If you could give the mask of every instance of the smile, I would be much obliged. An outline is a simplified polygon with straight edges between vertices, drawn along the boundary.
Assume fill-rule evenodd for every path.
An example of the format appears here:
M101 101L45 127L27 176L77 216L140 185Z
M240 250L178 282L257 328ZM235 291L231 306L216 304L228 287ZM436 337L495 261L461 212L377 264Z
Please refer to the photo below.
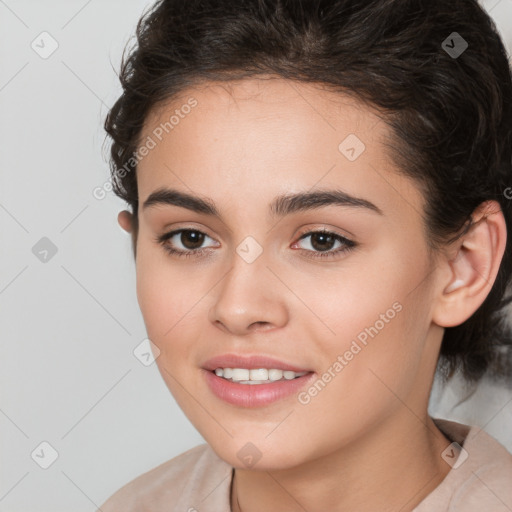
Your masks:
M316 375L314 372L301 372L285 371L278 369L259 369L231 368L218 368L214 371L202 369L202 373L205 379L207 387L212 394L223 402L237 407L248 408L264 407L281 401L304 390L314 379ZM217 375L221 370L223 374L227 369L227 376L232 372L229 379L224 376ZM252 375L258 376L258 380L251 380L251 371L259 372ZM267 371L267 379L263 379L265 375ZM233 376L239 379L234 381ZM276 378L281 374L283 375L278 379ZM270 377L277 379L272 381Z
M309 372L296 372L287 370L275 369L274 368L270 369L261 368L257 369L237 368L215 368L215 375L231 382L235 382L241 384L257 385L262 384L268 384L285 380L293 380L307 374Z

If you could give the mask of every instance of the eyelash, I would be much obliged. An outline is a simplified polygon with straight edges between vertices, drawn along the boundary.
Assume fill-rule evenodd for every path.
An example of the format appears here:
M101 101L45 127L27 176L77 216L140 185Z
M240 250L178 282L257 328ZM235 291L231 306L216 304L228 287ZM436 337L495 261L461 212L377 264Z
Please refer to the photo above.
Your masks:
M312 259L323 258L332 258L339 254L345 253L354 249L358 244L336 233L325 230L318 230L316 231L310 231L300 236L299 241L312 235L321 234L331 236L337 241L339 241L345 246L336 250L323 251L323 252L304 249L300 250L316 254L313 256L306 256ZM188 232L192 232L207 236L205 233L195 229L180 229L161 235L154 240L161 245L168 254L180 257L199 257L205 252L209 252L206 248L200 249L190 249L185 251L172 248L168 244L168 240L177 234Z

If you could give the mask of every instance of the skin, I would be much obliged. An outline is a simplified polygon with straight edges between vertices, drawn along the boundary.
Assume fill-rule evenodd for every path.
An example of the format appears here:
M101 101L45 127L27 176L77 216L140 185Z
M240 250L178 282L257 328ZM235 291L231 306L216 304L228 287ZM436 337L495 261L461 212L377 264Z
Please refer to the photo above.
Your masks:
M505 221L496 202L483 203L474 213L475 225L466 236L438 253L429 253L422 211L425 202L416 183L400 174L383 142L391 131L369 107L341 94L276 78L271 80L254 79L197 87L151 111L140 137L142 141L192 95L199 103L139 164L137 174L139 198L136 269L138 299L150 339L161 350L156 362L165 382L188 418L220 457L236 468L232 497L233 511L410 511L442 481L450 468L439 455L450 444L428 416L427 407L444 327L459 325L476 311L492 288L506 244ZM270 405L252 409L226 404L209 390L202 375L202 363L215 355L233 353L268 355L322 375L365 328L371 326L398 301L403 309L305 406L294 395ZM332 205L278 219L269 217L268 206L280 194L336 188L374 203L383 215L364 208ZM150 194L160 187L170 187L214 201L223 218L215 218L172 205L141 207ZM209 254L184 258L168 254L154 238L176 229L197 229L206 234L202 246ZM356 249L326 258L313 258L321 252L312 235L300 240L301 235L324 228L356 242ZM353 163L338 150L339 144L353 132L367 147ZM254 238L264 251L253 263L247 263L235 250L248 235ZM250 441L263 455L250 469L236 455ZM122 228L133 233L133 218L125 210L117 217ZM194 250L189 238L173 237L175 249ZM332 252L341 246L338 242L326 248Z

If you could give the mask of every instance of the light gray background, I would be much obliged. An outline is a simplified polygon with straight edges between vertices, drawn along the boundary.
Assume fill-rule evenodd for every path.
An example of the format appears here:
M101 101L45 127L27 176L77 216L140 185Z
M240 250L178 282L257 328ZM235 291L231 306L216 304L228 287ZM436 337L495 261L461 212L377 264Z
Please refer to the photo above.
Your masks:
M0 0L0 229L2 244L0 267L1 388L0 419L1 437L0 512L92 512L111 494L129 480L203 441L176 405L154 365L144 366L132 352L147 337L135 294L135 274L129 236L120 229L115 218L125 204L111 193L103 200L95 199L91 191L109 180L102 123L120 90L115 72L119 67L122 49L133 32L142 10L153 2L138 0ZM512 393L484 384L464 405L456 406L463 388L455 382L448 389L434 388L430 411L435 415L482 426L512 451ZM510 50L512 41L512 0L492 0L484 3L496 21ZM58 249L42 263L32 249L44 236ZM34 40L40 53L51 49L52 40L40 33L47 31L59 46L46 60L30 46ZM39 466L50 460L51 450L39 444L46 441L58 452L58 459L46 470Z

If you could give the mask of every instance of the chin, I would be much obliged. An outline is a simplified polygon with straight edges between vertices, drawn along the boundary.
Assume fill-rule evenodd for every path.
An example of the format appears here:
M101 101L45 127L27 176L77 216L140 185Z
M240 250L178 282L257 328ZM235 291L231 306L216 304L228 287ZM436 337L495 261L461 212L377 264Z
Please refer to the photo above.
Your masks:
M227 441L218 439L214 440L210 440L205 437L208 443L217 455L227 463L237 469L241 469L259 471L276 471L289 469L299 465L305 462L304 455L303 446L286 446L278 441L272 443L268 439L260 442L257 437L253 442L245 438L236 437Z

